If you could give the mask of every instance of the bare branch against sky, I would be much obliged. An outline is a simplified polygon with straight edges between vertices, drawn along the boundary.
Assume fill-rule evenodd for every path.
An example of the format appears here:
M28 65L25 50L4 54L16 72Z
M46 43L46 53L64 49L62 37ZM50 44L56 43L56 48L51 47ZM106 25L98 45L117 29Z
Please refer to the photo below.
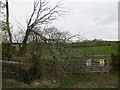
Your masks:
M91 39L95 38L107 40L117 40L118 38L118 1L120 0L63 0L62 2L65 8L66 7L69 11L70 9L70 13L63 18L58 19L58 20L53 23L52 24L59 29L63 31L70 31L70 33L75 34L81 32L79 33L90 32L86 34L85 33L85 37ZM28 16L29 17L33 7L32 8L33 2L35 0L10 0L10 22L14 25L13 29L14 31L17 27L14 26L15 22L15 20L19 21L25 28L26 23L26 17L28 20ZM58 0L53 0L51 1L52 3L50 4L60 1ZM28 9L29 7L29 11Z

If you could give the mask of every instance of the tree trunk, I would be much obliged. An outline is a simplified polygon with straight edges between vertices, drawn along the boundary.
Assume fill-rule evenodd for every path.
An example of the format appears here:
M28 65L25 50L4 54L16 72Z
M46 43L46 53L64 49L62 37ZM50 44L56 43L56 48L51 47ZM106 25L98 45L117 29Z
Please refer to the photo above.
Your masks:
M10 31L9 22L9 9L8 0L6 0L6 22L8 34L9 38L10 46L9 50L10 48L10 52L12 49L12 35Z
M30 29L28 28L27 28L24 39L22 42L21 53L21 54L25 54L26 52L27 41L30 33Z

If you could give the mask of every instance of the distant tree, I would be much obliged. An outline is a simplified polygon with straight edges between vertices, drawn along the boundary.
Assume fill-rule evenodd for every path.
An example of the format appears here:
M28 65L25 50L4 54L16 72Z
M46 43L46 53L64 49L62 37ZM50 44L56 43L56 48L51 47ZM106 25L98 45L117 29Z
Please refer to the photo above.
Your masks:
M12 34L13 38L13 42L18 43L22 43L22 41L24 38L24 33L20 30L16 30L16 33Z
M4 21L5 19L5 11L4 13L5 9L5 2L4 4L1 0L0 3L0 15L1 19L0 17L0 22Z
M66 41L70 35L69 32L61 31L56 28L57 27L51 26L53 27L48 27L42 30L44 31L42 31L44 38L45 36L48 40L48 42L49 42L53 41L58 43L59 42L66 42Z

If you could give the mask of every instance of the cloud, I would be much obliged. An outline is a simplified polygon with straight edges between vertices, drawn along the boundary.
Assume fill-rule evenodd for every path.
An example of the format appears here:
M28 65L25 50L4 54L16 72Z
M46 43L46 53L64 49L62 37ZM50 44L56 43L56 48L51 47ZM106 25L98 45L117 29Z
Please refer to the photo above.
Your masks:
M90 32L86 34L86 37L89 38L89 37L96 38L107 39L111 39L111 40L116 38L117 40L117 29L118 31L117 19L118 15L117 10L117 2L104 2L99 0L93 1L95 0L89 0L94 2L85 2L82 0L84 2L79 2L79 0L64 0L66 1L62 1L64 6L65 7L70 10L70 13L62 18L59 19L52 24L55 25L59 29L63 31L68 31L73 34L80 32L82 33L86 32ZM28 18L32 11L32 3L26 1L29 1L27 0L25 1L27 2L14 2L17 0L14 0L10 2L10 15L11 15L19 21L22 25L26 25L25 20L25 18ZM109 0L112 1L114 0ZM100 2L95 2L98 1ZM29 0L31 1L33 0ZM28 9L29 7L29 11Z

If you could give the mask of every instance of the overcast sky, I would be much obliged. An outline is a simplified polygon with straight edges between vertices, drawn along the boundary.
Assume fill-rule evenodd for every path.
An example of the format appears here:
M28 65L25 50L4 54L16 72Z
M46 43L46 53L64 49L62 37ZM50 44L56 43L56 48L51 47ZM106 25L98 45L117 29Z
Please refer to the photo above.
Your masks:
M118 1L120 0L62 0L63 5L66 9L70 11L69 14L64 16L53 22L53 26L54 24L59 30L64 31L68 31L73 34L78 33L82 33L80 34L86 33L84 36L89 39L95 39L93 38L108 40L118 40ZM30 15L32 11L33 4L33 0L10 0L9 5L10 3L10 21L13 25L13 28L14 32L16 28L15 26L16 21L17 23L21 23L24 27L26 26L26 22ZM53 2L57 2L60 0L48 0L54 4Z

